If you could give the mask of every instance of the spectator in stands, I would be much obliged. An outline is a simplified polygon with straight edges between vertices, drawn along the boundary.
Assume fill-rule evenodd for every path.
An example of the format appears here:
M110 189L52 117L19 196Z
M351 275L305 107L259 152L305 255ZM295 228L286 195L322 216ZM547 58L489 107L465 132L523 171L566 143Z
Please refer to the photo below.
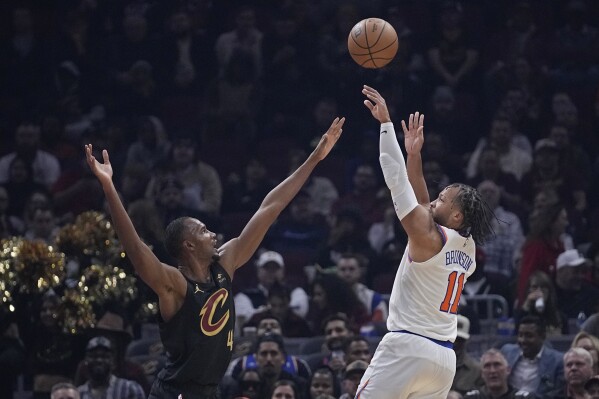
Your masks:
M244 370L254 370L259 369L259 355L256 349L264 339L270 342L271 338L276 342L284 342L278 338L282 338L280 324L278 320L265 318L259 324L257 331L255 347L252 353L232 361L230 366L231 376L235 380L240 381L240 377ZM284 372L305 381L309 380L311 376L311 371L307 362L295 356L285 352L283 355L283 363L281 367Z
M508 365L511 370L509 384L517 389L533 393L538 397L544 398L547 393L556 389L563 385L564 381L563 368L564 364L562 353L555 350L545 345L546 335L545 325L539 317L533 316L526 316L521 319L517 328L517 344L505 344L500 350L508 361Z
M361 282L366 269L366 259L358 253L344 253L337 262L337 276L348 284L352 289L368 313L372 322L378 322L385 323L388 315L388 307L381 294L374 291L369 288Z
M0 186L0 239L4 239L13 236L21 235L23 232L24 226L21 220L16 216L8 211L10 204L11 199L7 191L4 187Z
M338 200L339 196L337 189L333 183L329 178L322 176L311 175L302 189L306 191L310 196L312 206L314 211L326 217L330 215L334 203ZM297 169L306 157L306 152L303 150L298 148L294 148L289 151L289 171L292 172Z
M273 251L263 251L258 257L255 262L258 283L255 288L248 289L235 295L235 305L237 317L243 319L241 325L252 317L255 313L266 310L267 301L269 290L275 283L284 285L285 277L285 263L283 257L280 253ZM298 316L302 317L306 315L308 311L308 294L300 287L296 287L290 294L290 299L289 306Z
M34 181L33 168L25 159L20 156L15 156L9 164L8 176L8 180L2 184L2 185L12 200L9 204L8 213L15 216L22 217L25 205L23 199L27 198L36 191L46 191L47 187L42 184Z
M484 268L484 274L492 287L494 293L499 293L506 292L505 287L511 284L515 276L514 263L514 259L524 240L524 237L521 224L517 215L504 209L500 204L500 200L502 195L502 189L494 182L490 180L485 180L479 184L477 188L483 198L489 207L493 210L495 217L491 221L495 234L480 247L484 253L485 257Z
M527 287L527 296L520 309L514 310L516 322L523 317L530 315L534 315L540 317L543 321L546 327L548 336L567 334L569 331L568 318L562 313L558 307L558 300L554 284L546 273L541 271L535 271L528 280Z
M340 313L345 314L353 325L359 327L368 322L369 318L364 306L351 288L342 280L334 274L319 273L311 284L311 298L310 309L307 318L313 329L317 326L322 325L323 321L333 314Z
M262 51L262 43L263 33L258 30L256 26L256 11L250 6L243 6L236 10L234 22L235 26L233 30L223 33L216 39L215 50L220 70L220 76L224 75L227 68L235 55L240 53L248 56L252 64L252 68L256 71L256 77L261 74L263 62Z
M326 240L329 235L329 228L325 217L320 213L316 209L311 196L308 192L302 189L289 205L289 211L284 213L282 217L273 226L270 230L266 238L268 246L281 253L292 252L294 253L299 252L304 253L305 260L312 261L315 259L318 249Z
M325 339L321 352L324 356L321 360L319 364L325 365L337 374L341 374L346 365L345 352L344 348L345 342L354 336L354 332L350 321L344 313L335 313L326 318L323 322L322 328Z
M235 398L239 397L243 397L249 399L259 399L263 398L265 394L263 384L260 375L256 369L246 369L241 372L238 379L238 385Z
M338 399L353 399L356 395L360 382L363 376L369 365L369 363L362 360L355 360L348 363L344 371L342 379L342 390L344 393Z
M91 339L87 344L85 360L89 370L89 379L82 385L78 387L82 399L95 399L97 396L97 392L105 392L115 399L145 399L145 395L142 387L137 383L133 381L116 377L112 372L114 361L113 345L108 338L102 336L98 336Z
M447 1L442 3L439 11L438 20L439 25L435 41L428 51L428 60L434 74L432 78L436 84L442 84L463 90L473 90L477 82L476 69L479 62L479 53L465 28L463 8L459 2Z
M588 269L589 264L589 260L585 258L576 249L570 249L561 253L557 258L557 272L556 285L557 301L559 309L569 318L577 318L582 311L584 317L596 313L599 309L599 289L585 280L585 275Z
M333 216L339 216L342 211L346 209L350 209L354 210L360 215L363 222L369 226L373 223L382 221L386 202L376 195L381 188L377 173L372 165L368 163L361 163L355 170L352 176L351 185L348 191L342 194L333 207Z
M483 380L481 376L481 364L471 356L467 351L467 343L470 338L470 319L460 314L457 317L457 334L453 348L456 355L456 371L451 389L460 393L464 394L469 391L483 386Z
M479 164L479 159L482 152L486 147L494 148L498 153L501 171L505 173L512 173L519 182L527 171L529 171L532 165L532 157L514 143L513 138L514 134L512 124L508 119L497 117L492 121L490 132L487 139L481 139L469 159L467 169L467 177L472 179L475 175Z
M133 381L139 384L143 389L145 394L149 394L150 388L150 384L146 376L145 370L137 363L125 357L127 347L133 337L129 327L125 323L125 319L120 315L112 311L108 310L99 318L92 332L93 336L102 336L109 339L113 349L113 357L114 363L112 368L112 372L116 377ZM74 381L75 385L83 385L90 377L90 372L87 360L82 360L79 364L76 371Z
M14 314L3 308L0 311L0 398L13 398L13 389L17 380L18 375L26 371L27 361L27 356L26 349L21 340L18 326L15 319Z
M311 330L306 320L296 314L290 306L290 290L279 283L275 282L270 288L268 292L268 296L266 306L267 309L259 313L255 313L245 326L258 324L265 318L275 318L280 321L280 326L283 331L278 333L286 338L301 337L308 337L312 335Z
M563 373L565 377L565 384L554 390L546 394L543 398L553 399L572 398L579 398L586 399L585 384L593 375L593 360L590 354L584 348L571 348L563 355Z
M529 219L529 231L522 249L522 253L518 283L517 299L519 304L523 303L527 294L526 289L526 285L532 273L538 270L545 272L555 281L556 271L556 261L559 254L563 252L566 246L571 244L564 242L564 236L565 230L568 224L568 216L564 206L560 203L550 203L542 206L535 207L532 212Z
M51 392L50 399L80 399L81 397L78 390L76 386L72 384L67 382L65 382L56 384L52 387Z
M300 399L303 397L300 393L297 385L293 381L287 380L279 380L274 383L272 392L271 399Z
M25 232L24 237L29 240L37 240L42 241L50 245L55 242L55 238L58 233L59 229L53 209L48 207L40 207L35 210L33 214L33 220Z
M184 190L184 185L176 175L172 174L166 174L161 176L156 183L154 197L163 225L166 226L172 221L183 216L199 218L213 225L216 224L214 216L186 207L183 202Z
M33 181L49 188L57 181L61 173L60 164L55 156L41 149L40 127L39 123L29 120L20 123L15 132L15 138L16 150L0 158L0 184L4 184L10 180L10 167L13 160L17 157L22 158L32 170Z
M150 180L146 192L146 197L153 197L154 190L163 175L173 174L183 185L183 192L182 205L197 212L214 216L220 213L223 191L220 178L215 168L199 159L196 136L193 132L180 132L178 137L173 139L172 147L167 158L164 163L158 166L159 172Z
M137 140L129 146L126 161L126 165L137 164L141 164L148 170L153 170L154 167L167 159L171 145L167 138L161 121L157 118L153 116L138 117L135 125L135 129L137 134Z
M536 396L526 391L516 389L508 383L508 378L510 374L510 369L507 361L503 355L499 350L493 348L486 351L481 357L482 377L484 384L482 387L468 391L464 396L465 399L492 399L496 398L513 399L521 399L528 398L532 399Z
M267 169L263 161L257 157L253 156L246 162L240 177L236 172L230 174L227 179L224 190L223 199L222 212L226 213L243 212L252 213L256 211L264 198L275 185L273 181L269 178Z
M346 338L344 341L343 349L344 347L345 360L348 365L356 361L362 361L369 364L372 358L373 354L370 348L370 343L365 337L360 335L355 336Z
M587 350L591 355L593 359L593 368L594 374L598 374L599 366L599 338L593 335L587 333L583 331L579 331L576 335L572 341L571 348L578 347L583 348Z
M587 381L584 386L586 392L590 397L590 399L599 399L599 375L595 375L588 380Z
M339 384L335 373L328 367L324 366L319 368L314 371L309 385L310 399L315 399L322 395L330 395L335 398L339 398L340 390Z
M282 337L277 335L268 334L259 338L256 344L255 351L256 366L264 383L265 392L271 392L276 381L281 380L290 380L296 383L301 389L306 386L307 382L299 373L293 375L285 369L286 359L286 353Z

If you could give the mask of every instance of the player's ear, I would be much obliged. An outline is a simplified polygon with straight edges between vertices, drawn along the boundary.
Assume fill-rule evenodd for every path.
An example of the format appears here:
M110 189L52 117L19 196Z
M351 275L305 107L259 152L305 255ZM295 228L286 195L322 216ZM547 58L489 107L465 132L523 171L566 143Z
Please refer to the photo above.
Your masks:
M188 250L193 250L195 246L193 243L187 240L184 240L182 244L182 247Z

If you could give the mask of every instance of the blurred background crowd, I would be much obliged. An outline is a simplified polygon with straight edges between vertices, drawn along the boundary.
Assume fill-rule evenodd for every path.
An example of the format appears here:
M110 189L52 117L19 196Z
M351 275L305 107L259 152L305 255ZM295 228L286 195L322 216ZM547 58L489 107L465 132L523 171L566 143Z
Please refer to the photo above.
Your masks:
M477 249L477 269L462 293L455 396L486 387L485 361L509 365L505 384L544 396L594 385L599 349L599 92L599 3L588 0L423 1L291 0L282 1L138 0L9 0L0 4L0 266L0 397L49 398L53 385L67 391L73 382L82 397L96 397L91 387L101 380L143 396L165 359L156 328L156 298L135 276L114 235L100 186L84 162L83 143L109 151L117 188L139 234L165 263L175 264L161 245L165 226L179 216L197 217L218 233L221 242L237 235L271 188L299 166L336 115L348 117L343 137L269 232L255 258L234 278L237 321L235 359L223 384L224 397L270 398L276 390L292 390L295 398L351 397L385 327L388 297L407 239L396 217L378 165L378 127L362 104L361 85L370 84L386 97L396 126L414 110L425 113L424 174L432 199L450 182L460 181L478 188L496 215L494 238ZM369 16L381 17L394 26L400 42L397 57L382 70L365 70L354 63L347 52L347 36L355 23ZM535 381L524 381L518 350L530 356L555 350L555 385L547 386L545 370L538 370ZM582 382L568 381L562 355L592 359Z

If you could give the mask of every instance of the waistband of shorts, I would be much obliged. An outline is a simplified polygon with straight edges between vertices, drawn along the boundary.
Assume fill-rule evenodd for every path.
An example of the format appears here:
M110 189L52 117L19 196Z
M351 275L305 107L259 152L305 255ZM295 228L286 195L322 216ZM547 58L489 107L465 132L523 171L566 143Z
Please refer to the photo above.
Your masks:
M218 385L206 385L188 384L184 384L175 387L171 382L162 380L157 377L156 381L162 388L177 394L181 394L185 398L185 394L200 395L212 395L216 393L218 389Z
M390 332L397 333L404 333L419 336L423 338L427 339L433 342L438 345L451 349L453 349L453 343L450 341L443 341L435 339L418 334L411 332L407 330L396 330Z

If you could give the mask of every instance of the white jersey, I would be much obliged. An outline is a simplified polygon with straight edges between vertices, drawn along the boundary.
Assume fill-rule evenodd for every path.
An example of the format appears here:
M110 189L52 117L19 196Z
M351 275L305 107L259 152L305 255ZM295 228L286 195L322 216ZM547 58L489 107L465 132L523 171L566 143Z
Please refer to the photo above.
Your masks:
M389 314L387 325L389 331L395 331L404 330L430 338L443 341L454 341L457 334L457 310L462 290L467 278L474 272L476 266L475 259L475 244L471 236L467 237L460 235L457 231L437 225L445 242L440 252L425 262L413 262L409 255L409 242L404 253L396 275L389 303Z

